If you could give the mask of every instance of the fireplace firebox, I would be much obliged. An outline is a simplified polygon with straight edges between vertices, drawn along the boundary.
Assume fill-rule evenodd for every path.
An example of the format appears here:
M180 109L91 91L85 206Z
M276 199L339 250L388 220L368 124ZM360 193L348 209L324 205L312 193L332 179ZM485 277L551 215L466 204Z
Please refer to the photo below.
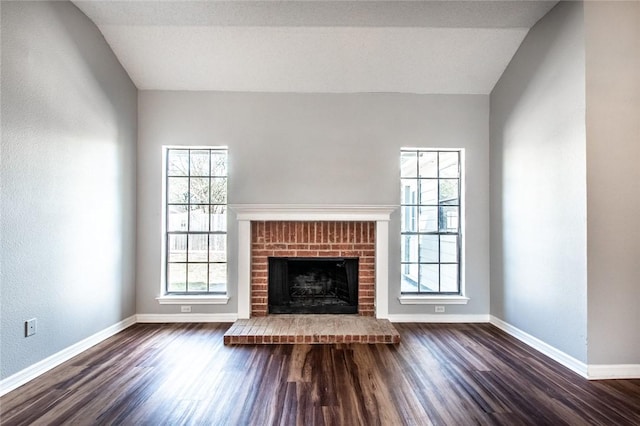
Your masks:
M279 257L268 257L268 306L270 314L354 314L358 312L358 258L329 258Z

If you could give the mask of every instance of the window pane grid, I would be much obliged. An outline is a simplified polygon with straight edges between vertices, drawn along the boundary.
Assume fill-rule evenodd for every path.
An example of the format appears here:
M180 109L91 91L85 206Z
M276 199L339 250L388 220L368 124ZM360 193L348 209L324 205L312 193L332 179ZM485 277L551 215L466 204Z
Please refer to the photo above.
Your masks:
M226 149L180 148L168 148L166 152L166 219L165 225L166 241L166 261L165 290L167 294L197 294L226 293L226 207L227 185L226 163L227 155Z
M460 294L460 239L461 183L462 179L461 172L460 151L417 149L401 151L401 224L402 247L401 270L402 274L401 293L406 294Z

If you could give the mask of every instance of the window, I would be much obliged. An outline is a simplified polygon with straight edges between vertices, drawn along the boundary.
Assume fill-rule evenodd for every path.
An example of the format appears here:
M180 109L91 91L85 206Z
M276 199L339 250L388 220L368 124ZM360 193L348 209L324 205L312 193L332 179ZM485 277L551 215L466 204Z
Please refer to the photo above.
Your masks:
M461 150L402 149L401 154L401 294L448 294L461 294L460 274L461 240Z
M166 261L165 280L165 293L169 295L226 294L227 283L227 148L165 148L165 171L166 177L165 192L165 257Z

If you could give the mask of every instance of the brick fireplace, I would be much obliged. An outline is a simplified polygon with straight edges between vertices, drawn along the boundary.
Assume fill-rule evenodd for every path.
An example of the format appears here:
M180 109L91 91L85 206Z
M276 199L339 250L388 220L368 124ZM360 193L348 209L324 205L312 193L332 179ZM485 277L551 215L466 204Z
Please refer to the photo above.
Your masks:
M251 308L251 316L264 316L268 314L268 257L335 258L358 258L358 314L364 316L374 316L375 278L375 222L371 221L252 221L251 226L251 282L250 286Z
M268 257L279 257L358 258L358 313L362 316L388 317L388 224L390 215L396 206L346 205L231 205L231 209L235 212L238 225L238 318L247 318L268 315Z

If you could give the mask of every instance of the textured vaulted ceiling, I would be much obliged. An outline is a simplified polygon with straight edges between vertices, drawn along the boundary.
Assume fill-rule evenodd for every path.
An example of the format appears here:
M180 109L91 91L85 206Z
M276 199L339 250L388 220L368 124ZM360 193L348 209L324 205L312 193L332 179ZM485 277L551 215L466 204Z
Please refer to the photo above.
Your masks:
M388 92L446 94L489 94L530 28L558 2L521 0L515 1L314 1L242 1L77 1L73 2L96 24L139 89L341 93L358 92Z

